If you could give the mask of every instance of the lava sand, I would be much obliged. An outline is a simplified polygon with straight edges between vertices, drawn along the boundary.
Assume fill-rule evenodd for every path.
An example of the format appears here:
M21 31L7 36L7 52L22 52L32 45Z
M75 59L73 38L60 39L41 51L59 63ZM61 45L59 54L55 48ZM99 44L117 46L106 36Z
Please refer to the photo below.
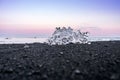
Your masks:
M25 44L0 44L0 80L120 80L120 41L108 41L104 42L93 42L90 44L78 44L58 45L52 45L52 46L45 44L39 43L29 44L28 43L26 47Z

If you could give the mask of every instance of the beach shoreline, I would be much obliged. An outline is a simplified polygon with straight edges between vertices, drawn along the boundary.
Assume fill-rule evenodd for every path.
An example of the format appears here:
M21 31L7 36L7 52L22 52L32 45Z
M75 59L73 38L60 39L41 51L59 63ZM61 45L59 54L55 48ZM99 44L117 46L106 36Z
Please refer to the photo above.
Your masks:
M120 41L97 41L95 42L91 42L91 44L76 44L58 45L49 45L42 43L21 44L0 44L0 80L119 80L120 78Z

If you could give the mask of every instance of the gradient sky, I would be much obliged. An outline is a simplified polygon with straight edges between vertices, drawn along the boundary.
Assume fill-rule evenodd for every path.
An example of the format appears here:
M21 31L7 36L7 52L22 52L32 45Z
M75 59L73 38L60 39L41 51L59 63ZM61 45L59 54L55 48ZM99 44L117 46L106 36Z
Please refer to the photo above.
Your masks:
M0 36L8 36L17 37L32 36L30 37L39 36L48 36L54 31L55 27L70 26L75 29L81 29L84 31L88 31L92 34L90 35L99 36L120 36L120 0L0 0Z

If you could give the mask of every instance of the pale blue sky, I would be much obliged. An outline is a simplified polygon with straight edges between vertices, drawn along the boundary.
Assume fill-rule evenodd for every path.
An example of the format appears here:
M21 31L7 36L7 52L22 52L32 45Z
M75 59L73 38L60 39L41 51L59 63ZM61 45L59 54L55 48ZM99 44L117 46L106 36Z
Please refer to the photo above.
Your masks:
M91 31L92 34L101 35L120 35L120 0L0 0L0 34L3 34L17 36L21 36L32 35L30 36L37 35L47 34L49 35L53 31L55 27L60 26L72 26L74 29L84 27L85 30Z

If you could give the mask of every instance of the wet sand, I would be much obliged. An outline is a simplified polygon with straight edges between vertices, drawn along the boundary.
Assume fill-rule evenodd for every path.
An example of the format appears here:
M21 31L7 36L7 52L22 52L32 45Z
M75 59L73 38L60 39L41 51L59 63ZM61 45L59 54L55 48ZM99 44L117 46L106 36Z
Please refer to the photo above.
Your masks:
M0 44L0 80L120 80L120 41L103 41L99 42L93 42L90 44L77 44L59 45L55 45L51 46L46 44L38 43L30 44L24 45L26 44Z

